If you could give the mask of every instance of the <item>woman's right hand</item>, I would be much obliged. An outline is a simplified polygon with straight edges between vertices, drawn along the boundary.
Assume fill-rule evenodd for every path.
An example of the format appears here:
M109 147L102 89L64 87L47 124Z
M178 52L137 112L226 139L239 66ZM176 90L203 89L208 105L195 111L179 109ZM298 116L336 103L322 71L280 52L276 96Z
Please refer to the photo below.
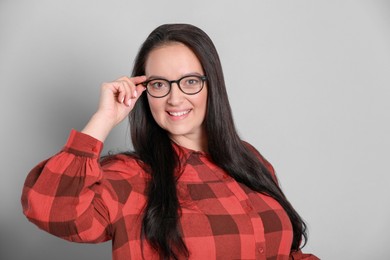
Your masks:
M146 76L139 76L130 78L128 77L123 77L111 82L102 84L99 105L98 109L86 126L82 131L84 133L92 136L103 142L111 130L125 118L133 108L137 100L145 89L145 88L140 84L146 80Z

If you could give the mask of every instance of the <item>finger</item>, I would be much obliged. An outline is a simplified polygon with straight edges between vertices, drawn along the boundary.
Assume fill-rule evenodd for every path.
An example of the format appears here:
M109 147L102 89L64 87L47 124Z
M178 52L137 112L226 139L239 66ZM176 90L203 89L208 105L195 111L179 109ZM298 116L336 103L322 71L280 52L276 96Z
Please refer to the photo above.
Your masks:
M144 74L143 76L129 77L122 77L119 79L117 80L125 81L129 83L130 84L135 86L140 84L144 82L144 80L145 82L147 78Z
M139 83L136 87L137 96L139 97L146 89L146 87L140 84Z
M141 96L141 95L146 89L143 85L139 84L140 85L135 86L135 89L133 94L131 98L128 102L129 102L128 105L129 106L133 105L134 106L135 104Z
M124 98L123 91L123 87L117 82L111 82L109 83L103 83L101 87L101 93L102 97L107 96L108 94L118 101L120 103L122 103L122 99Z
M116 91L115 96L117 96L117 99L119 103L123 103L124 97L124 93L123 88L120 84L115 82L114 84L113 82L113 86L115 90L113 91Z
M123 77L119 78L116 82L121 82L126 92L126 93L123 100L122 98L123 103L128 106L135 102L145 89L145 88L141 83L145 81L148 78L145 76L137 76L132 78L128 77Z
M130 106L132 102L131 100L132 96L132 90L134 87L126 81L123 80L119 82L121 85L123 89L123 99L122 104L123 102L126 106Z
M132 87L132 98L134 99L134 103L137 100L146 89L146 87L141 84L138 84L134 86L134 91ZM144 82L144 80L142 80L147 78L141 78L142 82Z
M147 77L144 75L140 76L136 76L131 78L128 78L136 85L140 84L145 81L146 81Z
M146 88L146 87L141 84L142 83L145 81L146 81L147 77L143 75L144 76L139 76L131 78L129 79L134 83L135 87L134 92L133 90L132 94L134 98L138 98Z
M114 89L114 95L117 96L117 99L119 103L124 103L124 102L126 95L126 90L122 82L114 82L113 81L112 86Z
M144 87L140 84L146 80L146 76L138 76L132 78L124 77L120 79L126 82L127 83L128 83L130 90L131 98L137 98L139 94L141 94Z

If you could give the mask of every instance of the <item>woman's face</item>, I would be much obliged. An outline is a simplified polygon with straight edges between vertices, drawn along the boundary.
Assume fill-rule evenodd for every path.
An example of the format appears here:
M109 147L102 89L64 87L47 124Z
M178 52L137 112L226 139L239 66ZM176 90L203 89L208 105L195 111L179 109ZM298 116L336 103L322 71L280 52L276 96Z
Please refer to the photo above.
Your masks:
M152 115L159 126L169 132L171 139L179 144L189 148L198 149L199 144L204 142L205 138L203 124L207 107L207 83L205 82L202 90L198 93L194 95L188 95L182 92L176 83L172 83L171 90L167 96L161 98L157 98L147 95ZM169 80L177 80L187 75L198 75L203 76L204 72L200 63L195 54L186 45L179 43L173 43L156 48L150 52L145 65L145 73L148 78L161 78ZM194 142L198 144L194 146Z

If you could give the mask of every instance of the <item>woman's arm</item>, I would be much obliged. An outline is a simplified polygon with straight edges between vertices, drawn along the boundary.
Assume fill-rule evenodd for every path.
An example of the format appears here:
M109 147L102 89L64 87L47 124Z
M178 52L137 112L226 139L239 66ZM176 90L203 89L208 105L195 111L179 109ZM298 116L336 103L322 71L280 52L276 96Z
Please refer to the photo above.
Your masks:
M99 162L100 153L103 147L103 143L110 131L126 117L145 88L139 84L146 80L145 75L133 78L123 77L113 82L102 84L100 99L97 111L85 127L82 133L72 131L65 147L57 154L49 159L42 162L30 172L26 179L22 194L23 211L27 218L41 228L56 236L72 241L83 242L100 242L111 238L110 225L117 214L118 207L119 207L115 192L105 178Z
M110 131L126 117L132 109L145 88L139 84L146 80L146 76L139 76L133 78L123 77L113 82L102 84L99 105L97 112L93 115L91 119L82 131L83 132L103 142L104 142Z
M72 130L67 143L60 153L42 162L32 169L26 179L22 194L22 200L23 212L30 221L51 234L71 241L82 242L99 242L110 239L109 225L111 221L110 211L106 205L116 204L116 198L110 195L109 187L103 179L103 173L98 161L103 144L99 140Z

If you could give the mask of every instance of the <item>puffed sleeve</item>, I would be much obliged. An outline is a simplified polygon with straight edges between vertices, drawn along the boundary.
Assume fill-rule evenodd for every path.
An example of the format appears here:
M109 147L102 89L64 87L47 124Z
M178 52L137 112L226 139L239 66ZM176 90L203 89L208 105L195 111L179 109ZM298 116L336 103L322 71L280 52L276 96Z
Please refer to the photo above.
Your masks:
M110 225L118 210L118 203L107 181L104 180L102 170L98 160L104 143L85 134L72 130L65 146L60 152L49 159L38 164L28 175L24 184L21 200L24 213L28 219L42 229L54 235L67 240L78 242L90 242L94 243L101 242L111 239Z

